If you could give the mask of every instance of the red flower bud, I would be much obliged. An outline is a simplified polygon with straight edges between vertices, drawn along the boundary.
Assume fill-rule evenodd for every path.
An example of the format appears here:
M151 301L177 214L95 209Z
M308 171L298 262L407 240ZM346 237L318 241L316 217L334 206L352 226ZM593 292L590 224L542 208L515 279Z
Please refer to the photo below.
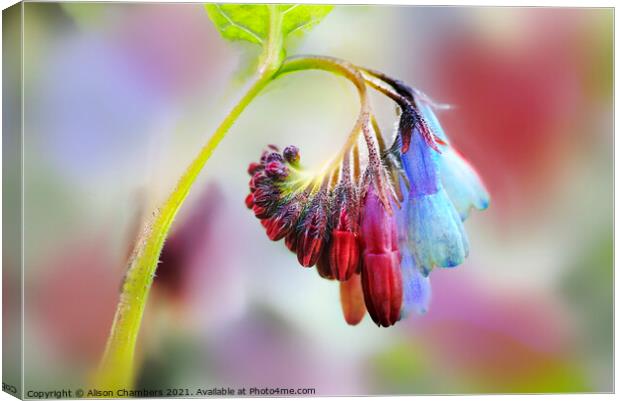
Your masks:
M268 178L264 172L265 171L260 170L253 175L250 180L249 185L251 191L255 191L257 188L262 187L268 187L272 185L272 181L269 177Z
M323 249L324 242L322 237L318 236L314 236L307 234L303 234L298 238L296 247L297 251L298 260L301 265L305 267L309 267L313 266L317 263Z
M373 320L377 325L387 327L396 323L400 318L400 311L402 303L402 281L400 269L400 253L397 251L385 254L368 254L363 256L362 279L364 294L364 298L367 309Z
M278 241L288 235L295 227L301 211L301 207L297 202L292 202L287 205L283 206L282 210L275 214L275 216L267 220L269 222L265 226L267 230L267 234L270 239L274 241Z
M253 194L251 193L246 196L245 201L246 206L248 209L252 209L253 205L254 207L253 198Z
M349 220L348 214L343 207L340 213L338 225L333 231L331 245L329 249L330 264L332 269L333 275L340 281L348 280L359 268L359 252L358 235L349 228L354 225Z
M328 279L333 281L334 277L330 263L329 253L325 251L321 255L316 265L317 271L319 275L323 278Z
M285 245L291 252L296 253L296 249L297 239L296 234L294 231L290 233L285 237Z
M310 208L301 225L301 229L297 239L296 249L299 263L303 266L308 267L314 266L317 262L323 250L325 242L325 236L327 228L327 217L319 200L315 205Z
M253 207L252 209L257 217L261 219L272 217L277 211L278 206L277 204L280 196L280 192L275 187L261 186L252 193L253 197Z
M260 163L256 162L251 162L253 163L250 163L247 170L250 175L254 175L255 173L261 169L262 169L262 165Z
M340 298L343 314L347 323L350 325L357 325L363 318L366 312L366 309L364 301L364 296L362 288L361 279L359 274L354 274L349 280L340 282Z
M362 280L365 304L371 317L376 324L387 327L396 323L400 318L400 311L402 303L402 279L400 269L401 257L398 246L397 228L395 218L387 212L371 185L366 195L361 222L362 250Z
M340 281L346 281L358 270L359 264L359 248L357 236L356 234L351 232L334 230L332 234L332 245L329 253L330 259L330 264L333 270L334 276Z
M270 215L269 211L267 208L254 204L252 208L252 210L257 218L262 219L268 218Z

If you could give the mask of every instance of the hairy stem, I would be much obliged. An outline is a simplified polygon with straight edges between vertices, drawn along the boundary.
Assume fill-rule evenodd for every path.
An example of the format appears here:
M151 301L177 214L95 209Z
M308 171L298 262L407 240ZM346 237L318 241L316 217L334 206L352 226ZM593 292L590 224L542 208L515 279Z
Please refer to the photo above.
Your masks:
M102 360L94 380L99 387L107 389L131 388L134 382L135 370L134 364L135 348L142 320L143 314L162 248L173 220L181 207L197 177L219 143L242 112L269 82L273 79L283 60L282 14L277 11L277 5L269 5L269 31L262 55L257 77L246 93L232 109L185 171L174 189L161 207L155 210L139 237L129 263L113 323Z
M129 263L112 327L101 364L94 380L98 388L112 390L132 387L135 379L135 349L144 311L164 241L168 234L171 224L199 174L217 146L242 112L270 81L284 74L296 71L311 69L325 70L345 77L354 83L359 93L362 105L356 127L345 144L347 151L355 145L360 127L367 130L370 115L365 82L359 71L349 63L336 59L315 56L305 57L292 57L281 63L281 40L274 32L273 40L268 44L260 73L246 93L228 114L186 170L171 193L162 206L155 210L139 237ZM282 21L274 21L273 25L277 26ZM277 17L277 13L271 12L272 17Z
M271 79L271 75L261 75L251 86L247 92L228 114L186 170L171 193L162 206L155 210L141 234L131 258L125 277L119 302L106 348L95 382L99 386L106 389L131 388L134 381L134 353L143 313L163 245L173 220L201 170L227 132L241 113Z
M400 81L381 72L372 69L361 67L357 67L362 73L367 83L372 87L387 96L391 98L398 104L402 106L408 102L412 102L417 98L423 101L427 104L436 109L450 109L453 107L448 104L435 103L428 95L418 89L407 86ZM412 92L412 98L407 93L407 96L395 89L400 87ZM377 79L389 85L389 87L387 87L378 82Z
M400 108L404 110L408 107L413 107L415 99L410 99L402 95L392 88L384 85L383 82L377 80L374 76L370 76L365 73L363 75L366 83L371 87L379 92L392 99Z

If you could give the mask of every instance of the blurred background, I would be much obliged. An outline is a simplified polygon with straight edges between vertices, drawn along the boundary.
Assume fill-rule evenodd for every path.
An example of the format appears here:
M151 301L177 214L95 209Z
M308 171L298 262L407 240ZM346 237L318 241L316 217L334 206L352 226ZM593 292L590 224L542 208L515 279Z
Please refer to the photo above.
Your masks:
M138 351L141 367L138 388L231 386L236 387L314 387L318 395L403 394L493 392L609 392L613 390L612 259L613 9L339 6L305 38L294 40L291 52L331 55L387 72L426 92L435 100L455 107L438 115L455 144L478 169L492 195L491 207L466 221L472 252L464 266L432 273L433 297L428 314L412 317L389 329L377 328L367 316L358 327L347 326L341 315L337 285L298 265L295 257L280 243L271 243L243 201L248 191L246 168L267 144L300 146L304 162L314 166L342 144L359 111L356 93L347 81L319 71L288 75L269 87L245 112L215 152L175 222L147 308ZM144 218L163 200L184 168L241 93L247 76L246 60L257 52L248 45L223 42L200 4L25 3L25 342L26 390L84 385L100 357L109 331L127 258ZM385 132L393 126L394 107L379 97L372 98Z

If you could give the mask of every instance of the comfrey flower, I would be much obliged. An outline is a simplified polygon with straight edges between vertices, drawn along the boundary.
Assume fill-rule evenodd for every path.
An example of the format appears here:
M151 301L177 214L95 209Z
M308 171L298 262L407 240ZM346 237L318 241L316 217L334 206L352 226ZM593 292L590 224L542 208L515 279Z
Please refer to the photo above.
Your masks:
M443 187L440 176L439 162L440 154L429 146L423 139L421 135L414 133L410 149L402 155L402 162L408 178L410 189L403 207L404 214L403 218L406 232L403 240L413 255L415 262L424 275L428 275L434 266L445 267L453 267L462 263L468 254L469 246L467 238L461 219Z
M389 327L411 312L424 313L428 310L431 297L430 274L434 267L453 267L463 263L469 252L469 245L463 224L471 208L482 209L488 207L488 195L478 175L450 144L433 111L434 105L421 93L381 73L359 68L365 83L394 100L399 107L397 130L388 148L368 105L363 111L343 150L322 171L315 173L301 166L299 149L290 145L281 152L271 144L258 161L249 165L250 191L245 203L261 221L269 238L275 241L283 239L287 248L296 254L299 263L305 267L315 267L322 278L339 281L341 304L345 319L351 325L359 324L367 311L376 325ZM364 138L366 150L362 151L359 136Z
M489 203L489 195L476 171L450 143L448 138L434 113L430 104L423 102L419 102L421 113L424 117L428 125L436 136L441 140L443 146L440 145L441 155L439 159L440 173L444 187L460 216L463 221L468 217L471 209L483 210L487 208Z

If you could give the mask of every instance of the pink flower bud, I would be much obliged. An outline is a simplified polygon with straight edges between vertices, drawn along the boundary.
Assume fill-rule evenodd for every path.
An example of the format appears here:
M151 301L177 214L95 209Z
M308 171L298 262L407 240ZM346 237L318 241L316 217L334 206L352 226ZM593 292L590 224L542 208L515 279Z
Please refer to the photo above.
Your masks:
M265 169L265 173L271 178L275 180L282 180L287 177L289 172L288 168L282 163L278 161L271 161L266 165Z
M362 212L361 225L362 249L362 280L365 304L374 322L381 326L387 327L396 323L400 317L400 310L402 303L402 279L400 269L401 256L399 251L396 221L394 216L389 214L377 196L372 185L367 192Z

